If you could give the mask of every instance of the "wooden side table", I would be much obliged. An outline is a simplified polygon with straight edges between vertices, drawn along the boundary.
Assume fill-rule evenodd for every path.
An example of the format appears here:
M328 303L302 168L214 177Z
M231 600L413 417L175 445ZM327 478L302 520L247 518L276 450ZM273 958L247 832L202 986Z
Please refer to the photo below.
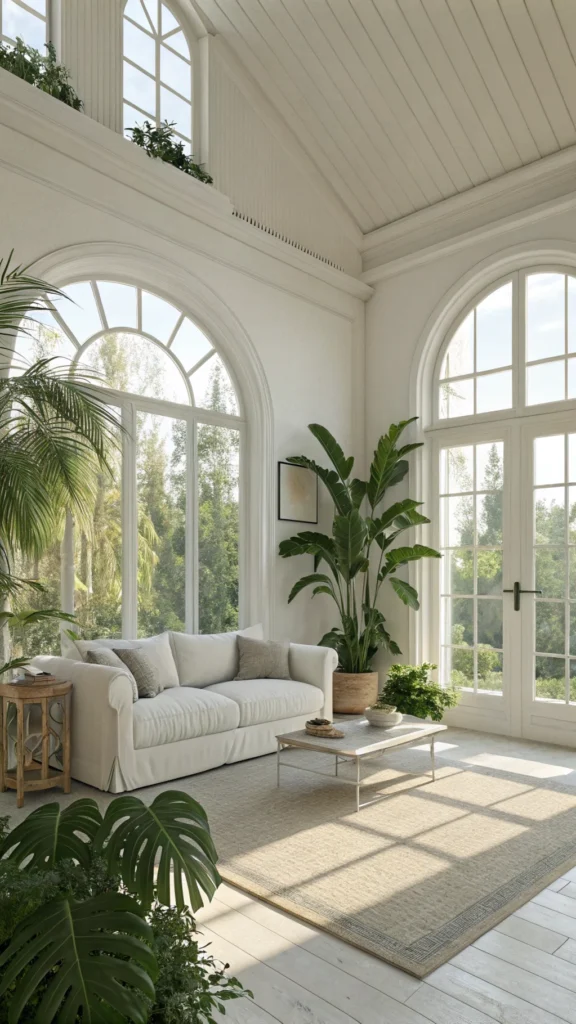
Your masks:
M71 792L70 772L70 706L72 682L59 682L43 683L39 682L27 684L0 684L0 791L15 789L17 793L17 807L23 806L25 792L62 786L66 794ZM42 723L42 760L40 764L26 753L24 721L26 705L41 705ZM8 708L11 703L16 706L16 770L8 770L8 750L11 743L7 731ZM51 769L49 765L51 736L55 737L62 746L63 772ZM51 726L49 716L50 707L55 702L59 702L63 709L62 733L60 737Z

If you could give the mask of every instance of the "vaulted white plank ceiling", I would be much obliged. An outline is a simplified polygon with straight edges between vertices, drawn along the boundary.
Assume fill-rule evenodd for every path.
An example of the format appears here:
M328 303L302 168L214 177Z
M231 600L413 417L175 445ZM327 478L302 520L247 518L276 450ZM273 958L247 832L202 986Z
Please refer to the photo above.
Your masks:
M196 7L228 42L284 118L362 230L367 232L576 143L576 0L192 0Z

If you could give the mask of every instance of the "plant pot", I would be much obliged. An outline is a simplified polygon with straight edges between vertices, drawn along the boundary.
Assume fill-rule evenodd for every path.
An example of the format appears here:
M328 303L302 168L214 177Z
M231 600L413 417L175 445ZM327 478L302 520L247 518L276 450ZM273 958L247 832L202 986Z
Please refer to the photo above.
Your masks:
M360 673L353 673L333 672L333 712L339 714L363 714L367 706L372 704L376 701L378 692L378 672Z
M365 710L365 716L371 726L378 728L388 728L400 724L403 718L402 713L395 711L386 711L382 709L367 707Z

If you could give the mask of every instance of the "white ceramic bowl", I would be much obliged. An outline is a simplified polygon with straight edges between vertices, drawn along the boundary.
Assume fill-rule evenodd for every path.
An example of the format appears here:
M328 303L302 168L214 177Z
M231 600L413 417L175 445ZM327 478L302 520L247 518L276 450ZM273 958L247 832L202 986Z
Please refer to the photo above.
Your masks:
M388 728L397 725L402 721L403 715L396 711L390 712L379 709L369 708L365 708L365 716L371 726L378 728Z

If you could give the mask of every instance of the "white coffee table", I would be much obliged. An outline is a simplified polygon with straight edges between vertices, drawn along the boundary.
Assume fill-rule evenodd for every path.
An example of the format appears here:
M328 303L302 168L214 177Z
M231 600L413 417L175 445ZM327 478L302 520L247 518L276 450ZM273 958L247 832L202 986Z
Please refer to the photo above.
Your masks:
M360 796L362 781L360 767L362 761L383 756L388 751L403 746L413 746L429 738L430 744L431 772L424 776L435 781L435 738L438 733L446 730L447 725L426 721L410 716L405 716L400 724L386 729L372 727L366 719L355 720L335 723L335 727L344 732L344 737L331 739L312 736L301 730L277 736L277 786L280 787L280 771L283 766L310 772L330 778L337 778L340 782L354 786L356 790L356 810L387 797L380 796L361 805ZM282 750L296 748L335 756L334 777L324 772L285 761L281 759ZM339 763L345 761L356 762L356 779L346 779L338 774Z

